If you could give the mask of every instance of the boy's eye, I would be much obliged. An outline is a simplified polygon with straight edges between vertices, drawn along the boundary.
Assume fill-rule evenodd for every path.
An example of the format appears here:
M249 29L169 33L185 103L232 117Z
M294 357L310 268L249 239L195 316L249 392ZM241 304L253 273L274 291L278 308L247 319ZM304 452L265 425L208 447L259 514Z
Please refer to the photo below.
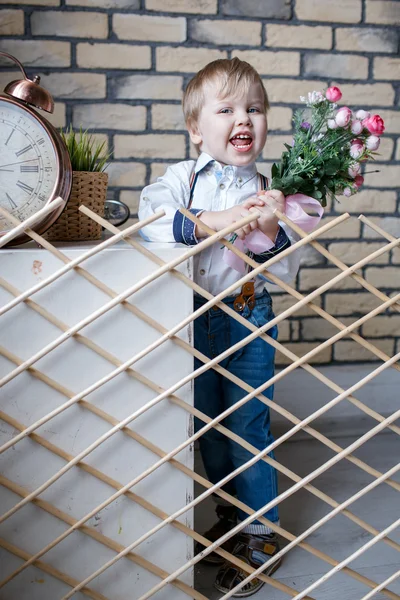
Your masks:
M229 113L230 111L231 113L231 109L229 108L224 108L220 110L220 113L225 114Z
M250 113L256 113L261 111L259 109L255 107L251 107L248 111Z

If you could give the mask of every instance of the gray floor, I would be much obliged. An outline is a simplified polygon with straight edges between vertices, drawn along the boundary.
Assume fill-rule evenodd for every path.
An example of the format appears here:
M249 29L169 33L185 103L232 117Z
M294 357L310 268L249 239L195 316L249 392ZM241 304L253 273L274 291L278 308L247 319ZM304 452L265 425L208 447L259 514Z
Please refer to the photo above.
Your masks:
M339 514L305 540L309 544L339 561L343 560L372 538L370 534L343 515ZM386 484L382 484L349 507L352 512L380 531L399 518L400 506L398 492ZM302 549L295 548L288 553L274 578L299 592L330 570L331 566ZM316 487L340 503L371 482L374 478L346 460L342 460L313 482ZM330 510L327 504L305 490L301 490L282 503L280 511L281 525L297 536ZM318 442L311 439L284 443L276 452L277 459L300 476L305 476L333 456L333 452ZM399 552L381 541L349 565L353 569L379 584L400 568ZM385 432L367 442L354 455L383 473L398 462L400 454L400 439L396 434ZM312 592L310 597L320 600L359 600L371 589L345 573L337 573ZM195 570L195 588L211 600L219 599L221 595L213 586L217 568L197 563ZM208 500L200 505L195 514L196 530L203 532L215 521L213 502ZM289 598L287 594L266 585L253 598L257 600L283 600ZM348 447L357 437L335 438L342 447ZM280 493L291 486L291 482L284 476L280 478ZM390 585L389 589L400 595L400 578ZM390 538L400 544L400 528L391 533ZM374 595L375 600L383 600L388 597L380 593ZM199 470L201 467L201 459L196 451ZM398 472L394 479L399 482L400 477Z

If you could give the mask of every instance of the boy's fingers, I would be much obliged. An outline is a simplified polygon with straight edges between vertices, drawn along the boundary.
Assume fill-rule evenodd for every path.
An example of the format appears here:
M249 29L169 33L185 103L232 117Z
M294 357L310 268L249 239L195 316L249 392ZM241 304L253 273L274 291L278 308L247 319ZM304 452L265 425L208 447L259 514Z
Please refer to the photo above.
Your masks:
M265 207L268 209L273 210L277 208L279 209L280 207L280 203L278 202L273 198L266 198Z
M281 196L281 192L280 192L277 190L271 190L273 191L268 191L265 195L265 200L271 202L278 202L279 204L279 200Z
M243 206L246 208L250 208L257 205L261 206L264 204L262 200L258 198L254 197L255 198L251 198L245 201L242 206Z
M243 229L245 235L249 235L251 232L251 227L248 225L246 225Z

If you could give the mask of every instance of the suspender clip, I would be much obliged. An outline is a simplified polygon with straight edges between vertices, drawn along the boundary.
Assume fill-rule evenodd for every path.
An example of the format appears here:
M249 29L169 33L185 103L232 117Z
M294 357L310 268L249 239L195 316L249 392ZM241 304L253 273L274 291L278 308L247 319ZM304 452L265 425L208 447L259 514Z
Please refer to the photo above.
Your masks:
M247 304L250 311L254 309L255 305L255 290L254 281L250 281L242 285L240 294L236 297L233 304L234 308L237 312L242 312Z

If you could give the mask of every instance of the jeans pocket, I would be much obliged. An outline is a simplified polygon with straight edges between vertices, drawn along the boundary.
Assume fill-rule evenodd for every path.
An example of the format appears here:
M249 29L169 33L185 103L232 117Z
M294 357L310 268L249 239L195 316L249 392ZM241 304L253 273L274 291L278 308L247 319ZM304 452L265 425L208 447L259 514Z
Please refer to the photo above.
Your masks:
M249 317L249 321L259 328L262 327L275 318L272 308L270 304L261 304L255 306ZM265 333L269 334L273 339L277 339L278 329L276 325L275 325Z

